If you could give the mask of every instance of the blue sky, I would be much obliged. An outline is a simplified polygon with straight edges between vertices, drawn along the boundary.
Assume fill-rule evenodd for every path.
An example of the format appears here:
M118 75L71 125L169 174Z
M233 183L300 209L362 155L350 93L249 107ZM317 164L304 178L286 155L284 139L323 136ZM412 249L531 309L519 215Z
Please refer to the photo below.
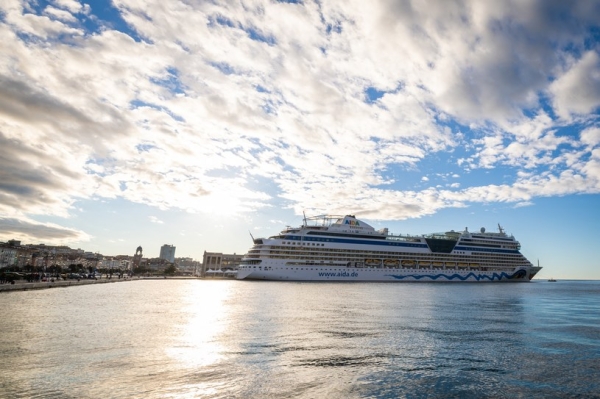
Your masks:
M63 244L109 255L132 254L140 244L146 256L157 256L163 243L177 246L176 256L202 257L203 250L242 253L252 244L248 235L267 236L301 222L301 214L351 214L392 232L422 234L453 229L496 229L498 222L521 241L524 255L545 267L540 277L600 279L600 261L596 250L600 229L600 53L600 1L368 1L324 2L302 1L185 2L143 1L33 1L5 0L0 9L0 240L19 239L25 243Z

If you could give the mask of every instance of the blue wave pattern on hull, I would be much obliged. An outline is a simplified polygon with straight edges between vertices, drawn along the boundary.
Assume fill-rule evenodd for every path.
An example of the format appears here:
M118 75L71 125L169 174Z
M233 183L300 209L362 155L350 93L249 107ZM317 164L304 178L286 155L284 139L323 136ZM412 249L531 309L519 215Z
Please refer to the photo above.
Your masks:
M464 281L472 277L477 281L486 280L492 281L496 280L509 279L524 278L526 274L525 270L519 270L511 275L503 272L498 274L494 272L491 277L487 275L482 275L476 274L472 272L464 276L458 274L454 274L449 276L444 274L432 275L408 275L404 276L392 275L387 275L396 279L403 280L401 279L412 278L419 280L425 278L429 278L433 280L437 280L439 278L445 278L448 280L458 279Z

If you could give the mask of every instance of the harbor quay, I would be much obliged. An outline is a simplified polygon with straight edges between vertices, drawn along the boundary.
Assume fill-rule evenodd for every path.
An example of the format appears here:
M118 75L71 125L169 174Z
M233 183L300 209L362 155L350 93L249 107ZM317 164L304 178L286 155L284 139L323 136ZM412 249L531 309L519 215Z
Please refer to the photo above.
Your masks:
M137 280L137 278L120 278L115 277L111 278L91 279L79 279L81 280L74 279L64 280L44 281L28 282L24 280L17 280L13 283L0 284L0 292L11 291L21 291L43 289L62 287L76 286L80 285L99 284L123 282Z
M215 279L233 279L236 277L229 275L224 276L218 275L213 276L211 275L205 277L183 276L139 276L119 278L118 277L108 278L92 279L43 281L29 282L22 280L18 280L13 284L10 283L0 284L0 292L15 291L22 291L55 288L75 286L95 284L100 284L149 280L158 280L162 281L167 280L192 280Z

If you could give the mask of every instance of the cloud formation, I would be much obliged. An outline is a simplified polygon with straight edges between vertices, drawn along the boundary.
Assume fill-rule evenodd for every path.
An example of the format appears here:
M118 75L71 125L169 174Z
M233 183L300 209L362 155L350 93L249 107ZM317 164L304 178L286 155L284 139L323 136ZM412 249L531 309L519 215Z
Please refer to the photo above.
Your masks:
M400 219L431 214L446 207L464 207L473 202L508 202L520 206L532 205L534 197L600 192L600 139L597 114L600 103L600 59L595 27L600 17L600 4L595 1L558 2L532 1L485 2L471 1L273 2L269 1L209 2L114 1L105 9L73 0L37 2L9 0L0 4L0 211L0 227L28 224L35 228L34 215L69 216L77 200L117 197L163 209L177 208L193 212L241 214L282 204L300 212L355 213L379 219ZM417 170L434 157L450 167L455 182L440 186L419 171L418 185L405 182L402 174ZM511 180L464 184L462 178L475 170L501 168L512 175ZM62 235L83 234L63 227Z

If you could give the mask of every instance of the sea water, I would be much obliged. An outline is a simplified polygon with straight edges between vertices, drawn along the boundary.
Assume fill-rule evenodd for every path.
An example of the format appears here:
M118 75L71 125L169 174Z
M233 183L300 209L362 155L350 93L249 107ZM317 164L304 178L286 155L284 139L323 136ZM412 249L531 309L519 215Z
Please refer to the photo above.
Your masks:
M518 283L307 283L222 280L147 280L0 294L0 397L5 398L453 398L511 398L600 397L600 282L571 281Z

